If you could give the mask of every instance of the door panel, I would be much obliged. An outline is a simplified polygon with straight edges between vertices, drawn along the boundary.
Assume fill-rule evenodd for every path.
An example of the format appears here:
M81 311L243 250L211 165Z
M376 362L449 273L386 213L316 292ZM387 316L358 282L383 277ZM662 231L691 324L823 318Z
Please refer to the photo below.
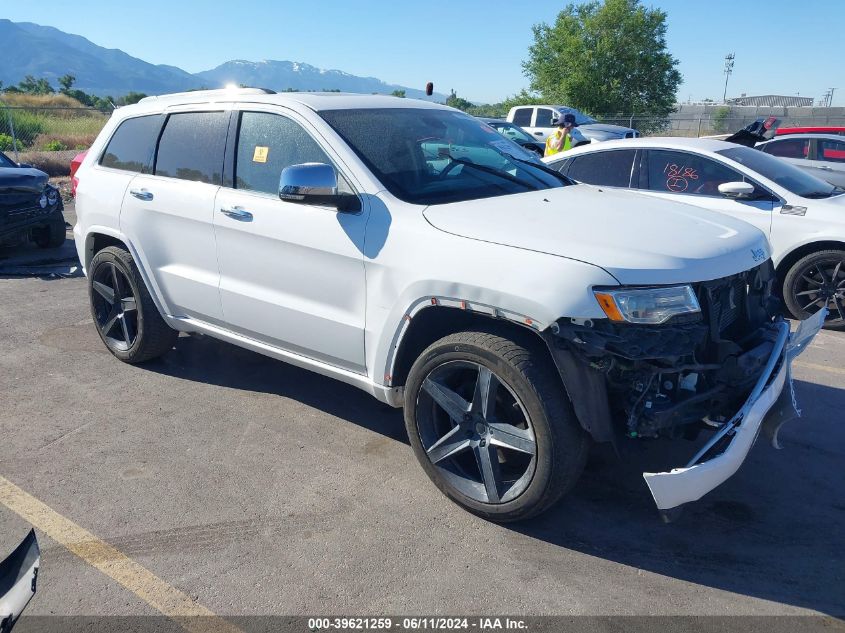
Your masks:
M340 213L335 209L283 201L278 198L278 179L284 166L306 162L331 162L329 158L299 123L277 114L254 112L243 112L235 163L235 189L224 188L219 191L215 205L214 219L220 274L220 294L227 327L257 340L353 371L365 373L364 345L365 285L363 254L367 209L357 213ZM222 212L237 208L251 214L251 218L237 218Z
M156 149L152 175L140 174L132 180L125 195L121 216L121 229L142 251L138 254L153 278L167 311L174 316L188 316L219 324L222 319L219 291L219 275L213 223L214 202L221 181L226 135L230 115L228 111L211 112L179 112L168 115Z

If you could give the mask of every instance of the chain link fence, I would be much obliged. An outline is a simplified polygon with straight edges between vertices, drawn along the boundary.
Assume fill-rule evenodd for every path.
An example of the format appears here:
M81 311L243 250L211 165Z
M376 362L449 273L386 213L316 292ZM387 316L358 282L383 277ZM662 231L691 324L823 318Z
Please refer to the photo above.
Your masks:
M53 176L68 175L70 162L78 152L89 148L109 118L111 113L92 108L8 106L0 101L0 150L12 157L18 162L33 165Z

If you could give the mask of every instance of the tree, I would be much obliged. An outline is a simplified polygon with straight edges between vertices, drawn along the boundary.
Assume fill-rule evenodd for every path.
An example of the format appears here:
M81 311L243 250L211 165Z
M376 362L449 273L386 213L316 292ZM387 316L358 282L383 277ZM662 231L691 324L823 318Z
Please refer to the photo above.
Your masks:
M76 80L76 77L70 74L66 74L58 78L58 82L61 87L60 92L65 93L69 92L72 88Z
M129 105L134 104L144 98L148 96L144 93L131 91L123 96L117 99L116 105L121 106Z
M594 0L580 5L570 4L558 15L554 25L542 24L533 26L534 42L529 49L529 59L522 64L532 90L539 92L547 102L564 104L595 114L635 113L663 117L674 110L675 96L683 77L676 68L678 62L668 51L666 45L666 13L661 10L642 7L639 0Z
M21 92L28 94L42 95L47 94L51 94L55 92L48 80L43 78L37 79L31 75L26 75L23 81L19 82L18 87Z
M391 96L393 96L401 98L405 98L406 96L406 92L405 90L397 89L398 90L394 90L391 94Z
M469 109L474 107L474 104L465 99L458 97L455 91L451 90L450 96L447 98L446 103L447 106L453 107L463 111L468 111Z

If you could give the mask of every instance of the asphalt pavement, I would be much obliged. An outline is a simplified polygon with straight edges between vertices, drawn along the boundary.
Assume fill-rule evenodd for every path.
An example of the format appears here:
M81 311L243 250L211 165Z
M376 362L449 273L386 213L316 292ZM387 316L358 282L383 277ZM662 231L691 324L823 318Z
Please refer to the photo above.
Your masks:
M89 313L85 280L74 269L73 254L23 252L42 268L14 272L22 254L0 252L0 476L48 508L52 516L83 529L195 603L220 616L293 614L754 615L845 614L845 367L845 334L822 332L795 367L796 391L804 416L783 429L781 452L759 441L738 474L668 524L661 523L640 473L666 446L658 442L637 444L618 458L610 450L595 450L580 485L558 507L538 519L508 527L486 522L454 506L428 481L408 445L400 413L349 386L206 337L182 337L166 357L142 366L124 365L109 354L97 336ZM144 593L73 552L72 536L53 538L39 531L43 557L37 593L27 615L157 615ZM0 503L0 558L25 536L30 523Z

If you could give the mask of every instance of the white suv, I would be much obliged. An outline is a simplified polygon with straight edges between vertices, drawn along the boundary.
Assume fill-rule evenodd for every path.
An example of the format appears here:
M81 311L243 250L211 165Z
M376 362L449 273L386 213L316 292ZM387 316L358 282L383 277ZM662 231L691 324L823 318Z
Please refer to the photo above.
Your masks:
M476 119L444 106L390 97L329 94L278 94L256 89L188 93L148 99L116 111L78 170L76 244L88 278L92 314L103 343L122 361L137 363L159 357L177 343L177 331L206 334L347 382L404 411L409 439L424 470L445 494L473 512L498 521L522 519L548 508L573 486L581 473L590 440L621 443L643 437L671 437L687 468L645 475L659 509L669 511L704 494L736 471L788 377L790 328L775 316L768 242L757 228L722 215L632 193L576 186ZM819 329L815 321L802 329L802 341ZM699 437L697 446L676 439Z

